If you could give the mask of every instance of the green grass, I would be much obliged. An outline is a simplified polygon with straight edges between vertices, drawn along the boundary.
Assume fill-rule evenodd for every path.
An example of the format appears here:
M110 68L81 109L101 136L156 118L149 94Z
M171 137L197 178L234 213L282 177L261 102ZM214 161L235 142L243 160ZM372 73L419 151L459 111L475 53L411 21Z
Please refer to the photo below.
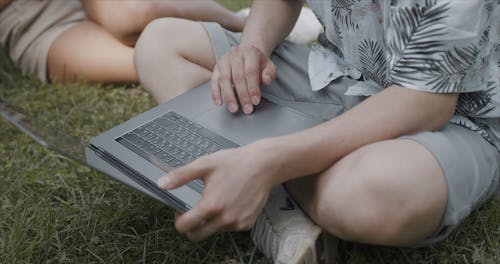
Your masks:
M102 174L92 171L40 146L0 118L0 263L228 263L268 263L252 244L248 233L228 233L215 236L199 244L193 244L175 232L173 225L173 212L158 202L114 181ZM30 77L23 77L7 58L5 50L0 51L0 98L21 107L33 115L83 139L88 139L155 105L150 96L132 85L117 86L80 83L67 85L55 84L45 85ZM346 263L500 263L500 201L496 199L475 212L446 241L430 247L418 249L400 249L369 246L351 243L346 244L343 252ZM221 1L235 9L248 4L228 0Z

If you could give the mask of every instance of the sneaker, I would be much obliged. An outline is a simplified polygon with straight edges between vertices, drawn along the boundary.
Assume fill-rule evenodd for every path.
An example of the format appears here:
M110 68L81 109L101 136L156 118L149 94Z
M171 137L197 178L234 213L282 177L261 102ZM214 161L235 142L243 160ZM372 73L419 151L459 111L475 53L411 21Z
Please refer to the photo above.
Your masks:
M275 263L292 264L301 263L314 264L318 263L318 257L316 249L316 244L322 230L310 220L292 199L291 197L281 185L272 190L267 203L252 230L251 235L254 242L263 253Z

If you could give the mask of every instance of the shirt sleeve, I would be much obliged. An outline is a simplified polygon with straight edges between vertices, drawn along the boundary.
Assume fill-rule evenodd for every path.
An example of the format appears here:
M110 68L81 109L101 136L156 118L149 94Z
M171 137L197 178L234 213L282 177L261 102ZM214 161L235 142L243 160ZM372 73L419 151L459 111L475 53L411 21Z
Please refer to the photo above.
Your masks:
M400 1L391 1L389 10L386 14L385 28L388 64L388 77L390 82L412 89L428 92L439 93L462 93L480 91L486 89L489 77L489 64L492 57L492 28L496 32L495 18L494 13L497 5L496 1L480 0L405 0Z

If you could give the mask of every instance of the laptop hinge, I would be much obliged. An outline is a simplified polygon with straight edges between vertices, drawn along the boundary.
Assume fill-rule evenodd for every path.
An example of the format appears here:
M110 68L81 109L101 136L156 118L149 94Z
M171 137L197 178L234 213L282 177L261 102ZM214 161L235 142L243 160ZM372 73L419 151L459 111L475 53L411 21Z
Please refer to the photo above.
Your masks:
M156 184L152 182L144 176L129 166L117 159L112 155L105 150L99 147L89 144L89 148L96 153L97 157L98 156L123 173L138 184L157 195L159 197L166 200L175 207L174 209L184 212L190 209L188 206L179 199L168 192L159 188Z

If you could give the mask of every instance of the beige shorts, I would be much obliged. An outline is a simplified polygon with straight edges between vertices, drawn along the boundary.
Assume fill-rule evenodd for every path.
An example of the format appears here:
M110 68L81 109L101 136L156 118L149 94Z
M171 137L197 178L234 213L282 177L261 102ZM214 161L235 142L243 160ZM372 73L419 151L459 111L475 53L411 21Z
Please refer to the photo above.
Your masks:
M9 54L14 63L20 68L23 74L27 74L34 75L44 82L48 81L47 72L47 62L49 50L52 44L60 34L73 25L78 22L86 19L81 2L78 0L15 0L0 12L0 45L8 48Z

